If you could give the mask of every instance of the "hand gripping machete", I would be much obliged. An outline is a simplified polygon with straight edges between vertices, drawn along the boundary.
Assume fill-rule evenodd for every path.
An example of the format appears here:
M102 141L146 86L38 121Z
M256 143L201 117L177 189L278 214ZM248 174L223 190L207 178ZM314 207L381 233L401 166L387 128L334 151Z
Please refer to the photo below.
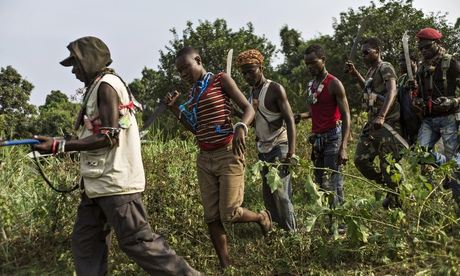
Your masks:
M141 130L140 131L140 137L141 139L149 132L148 129L157 118L168 108L168 104L165 103L162 99L159 104L154 110L152 114L150 116L145 122ZM173 101L179 96L179 92L175 91L172 96Z
M140 138L142 138L148 133L148 129L152 124L168 107L168 106L162 99L159 104L155 109L152 114L147 120L144 124L142 129L140 131ZM230 49L227 54L226 65L226 73L230 76L231 76L231 72L233 53L233 49ZM173 95L173 99L177 98L180 94L176 92Z

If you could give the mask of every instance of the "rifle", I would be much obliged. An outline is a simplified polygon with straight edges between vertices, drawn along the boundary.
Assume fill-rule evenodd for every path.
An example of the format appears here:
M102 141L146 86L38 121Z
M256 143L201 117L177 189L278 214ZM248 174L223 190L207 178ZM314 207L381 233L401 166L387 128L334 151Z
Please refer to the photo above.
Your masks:
M79 187L78 183L76 184L72 187L67 189L63 189L57 188L57 185L53 185L49 179L46 175L41 165L36 152L33 148L33 145L40 144L40 141L36 139L22 139L18 140L12 140L0 141L0 147L7 146L26 145L30 145L32 149L32 155L35 163L38 169L38 171L41 176L50 188L55 191L59 193L69 193L75 190Z
M12 140L0 141L0 147L5 146L26 145L32 145L39 144L40 142L39 140L35 139L22 139L20 140Z

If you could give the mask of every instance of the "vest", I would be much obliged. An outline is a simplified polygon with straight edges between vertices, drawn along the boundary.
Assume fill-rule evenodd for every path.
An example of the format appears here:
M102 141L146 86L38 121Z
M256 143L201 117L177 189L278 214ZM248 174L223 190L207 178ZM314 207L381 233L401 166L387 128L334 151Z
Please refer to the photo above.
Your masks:
M341 120L341 115L335 98L331 96L328 90L330 82L336 78L332 74L328 74L322 83L323 87L321 92L317 94L316 103L310 103L310 112L312 120L312 132L316 134L324 133L332 129L337 126L337 122Z
M81 177L84 179L84 188L85 192L89 198L93 198L105 196L136 193L144 191L145 183L144 172L141 155L141 147L138 127L134 114L127 108L123 108L119 110L120 119L123 119L123 125L127 128L122 128L119 135L119 142L117 146L111 147L106 147L95 150L81 151L80 156ZM99 117L99 113L97 103L97 92L99 87L102 82L108 83L116 92L119 98L120 106L130 104L130 97L125 85L120 78L112 74L106 74L95 82L87 93L87 102L85 112L88 117L93 120ZM78 138L83 139L89 136L93 135L93 130L88 129L84 123L78 130Z
M265 99L271 80L267 80L263 86L259 94L257 107L255 109L255 132L257 139L257 148L260 153L267 153L271 151L275 146L288 141L287 133L284 122L281 113L273 112L267 109L265 105ZM250 101L254 107L254 101L251 96Z

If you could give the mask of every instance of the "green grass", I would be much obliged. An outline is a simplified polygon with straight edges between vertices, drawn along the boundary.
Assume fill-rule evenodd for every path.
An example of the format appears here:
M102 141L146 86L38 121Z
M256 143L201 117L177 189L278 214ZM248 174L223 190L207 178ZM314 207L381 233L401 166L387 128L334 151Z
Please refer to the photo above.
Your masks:
M411 168L409 160L403 162L404 173L407 178L403 191L407 196L402 210L383 211L380 200L376 200L375 194L383 193L380 187L363 179L350 161L345 167L345 182L346 204L341 208L331 211L324 207L325 194L321 204L316 204L307 177L311 173L310 146L306 143L310 126L303 122L298 128L297 154L302 158L301 166L295 169L296 177L293 181L293 198L299 231L293 235L276 228L266 239L262 236L257 225L227 225L231 257L235 268L227 273L237 275L314 274L329 275L345 274L349 275L426 274L456 275L460 273L460 226L454 211L451 193L435 185L431 187L420 178L418 168ZM51 191L43 182L31 161L25 157L26 148L0 148L0 275L68 275L73 273L73 265L70 250L70 236L79 200L78 191L68 195L61 195ZM179 138L165 139L158 135L143 146L143 157L147 181L143 199L148 212L153 230L166 238L170 246L187 259L192 266L210 275L219 274L218 261L211 244L203 219L195 168L196 147L189 135L183 135ZM256 211L263 209L260 181L252 182L250 168L257 161L252 133L248 140L246 189L244 206ZM115 238L109 259L111 275L146 275L117 246ZM70 182L76 177L69 172L79 168L74 164L50 161L46 166L48 175L54 174L53 181ZM332 237L327 226L329 213L347 223L349 232L343 237ZM433 174L434 181L438 183L449 168L441 168ZM359 135L355 135L350 147L350 160ZM311 225L311 217L317 217L316 224Z

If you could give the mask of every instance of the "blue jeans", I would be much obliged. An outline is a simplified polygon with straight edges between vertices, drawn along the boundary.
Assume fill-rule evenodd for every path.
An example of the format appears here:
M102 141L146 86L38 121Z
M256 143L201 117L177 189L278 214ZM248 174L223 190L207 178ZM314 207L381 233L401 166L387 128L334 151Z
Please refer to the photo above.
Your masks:
M293 205L291 201L292 195L292 189L291 178L288 166L278 166L279 173L283 186L278 188L277 190L272 193L270 188L267 183L266 175L268 172L268 167L264 166L261 172L263 183L263 196L264 204L271 214L272 220L280 225L284 229L290 231L296 231L296 224ZM287 142L274 147L269 153L259 153L258 157L261 161L265 161L271 163L276 161L276 159L281 160L285 158L288 150Z
M460 154L456 151L459 143L457 133L458 129L454 114L451 115L424 118L418 134L418 138L420 146L428 148L435 159L436 164L440 165L450 160L455 160L460 169ZM453 197L460 204L460 185L459 183L460 171L457 171L454 175L454 179L448 182L448 186L452 189ZM441 138L444 146L444 154L431 151L439 140Z
M342 135L341 126L338 126L322 134L314 134L315 139L312 148L312 160L316 168L314 171L316 184L317 182L323 190L334 192L334 200L331 204L331 207L343 203L344 199L343 182L343 178L341 174L336 172L329 172L318 168L327 168L336 171L340 171L342 167L337 164L339 151L342 141Z
M457 124L455 119L455 115L447 115L449 116L429 117L423 119L418 135L418 139L420 146L428 148L430 150L432 150L437 142L441 139L444 145L444 149L445 157L440 153L432 152L435 159L436 164L440 165L446 162L446 157L448 161L454 158L457 148L458 144L457 137Z

